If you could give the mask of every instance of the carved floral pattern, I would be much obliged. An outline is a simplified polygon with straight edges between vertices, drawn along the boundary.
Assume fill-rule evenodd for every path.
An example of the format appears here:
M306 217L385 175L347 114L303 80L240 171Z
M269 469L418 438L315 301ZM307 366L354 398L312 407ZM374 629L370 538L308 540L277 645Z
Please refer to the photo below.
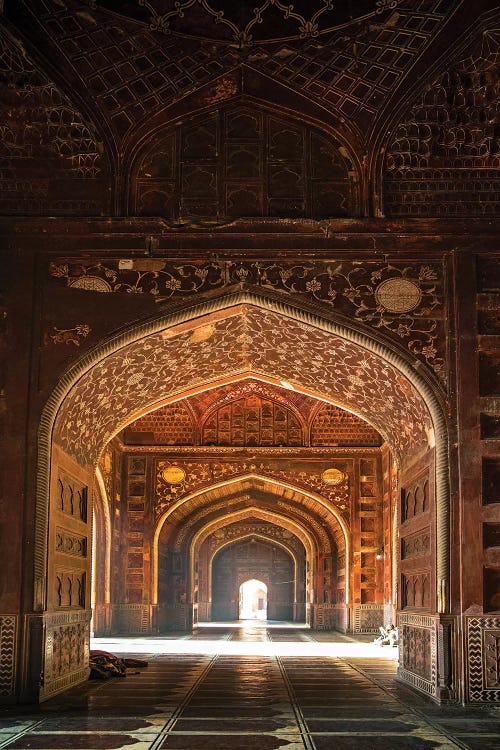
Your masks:
M134 294L152 294L157 301L202 294L211 290L233 287L237 284L263 287L292 296L304 297L327 308L355 318L364 323L389 335L398 342L403 343L411 354L427 364L444 380L445 374L444 302L442 284L442 268L437 265L411 265L372 263L311 263L305 264L254 262L218 262L179 264L158 262L158 270L141 270L140 260L132 270L119 270L117 263L109 262L90 265L79 263L52 263L50 269L50 275L70 287L86 288L90 290ZM399 278L418 290L420 297L414 308L400 313L389 310L383 303L384 297L377 292L387 281ZM99 289L98 282L104 285Z
M61 329L54 326L51 331L46 331L44 335L44 345L65 344L67 345L72 344L76 346L80 346L80 340L86 338L92 329L86 324L79 324L74 327L69 329Z
M104 359L83 375L64 400L56 420L54 438L64 449L82 463L95 463L101 450L113 433L137 412L165 397L192 387L203 386L221 377L253 372L291 383L332 399L342 407L366 417L387 440L398 455L427 445L426 429L430 430L431 422L426 405L413 386L395 367L358 345L304 323L251 305L235 308L228 317L217 322L211 338L201 342L193 340L191 330L168 337L159 332L127 345Z
M185 472L185 479L180 484L174 485L170 484L163 479L163 470L173 464L169 461L157 461L156 493L157 497L156 513L158 517L183 497L204 486L209 487L220 482L250 474L256 474L273 478L313 492L326 498L347 517L349 513L349 487L347 475L342 483L334 487L325 485L321 478L321 473L312 471L308 472L304 471L296 472L279 469L276 464L270 461L255 463L248 461L226 461L222 462L175 462L175 466L181 467Z

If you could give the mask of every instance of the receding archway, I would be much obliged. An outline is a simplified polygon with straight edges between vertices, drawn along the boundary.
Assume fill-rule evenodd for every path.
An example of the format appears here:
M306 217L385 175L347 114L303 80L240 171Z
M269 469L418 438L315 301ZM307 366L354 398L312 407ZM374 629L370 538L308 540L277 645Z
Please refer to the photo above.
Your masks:
M425 375L414 371L406 358L357 330L312 316L297 309L248 294L242 293L231 298L220 299L194 309L142 325L110 341L85 357L66 374L46 406L39 434L40 462L37 513L37 538L35 611L47 609L47 576L46 561L50 482L54 483L60 463L53 459L49 475L52 439L59 455L69 456L66 466L93 482L91 475L100 452L109 439L133 419L160 404L176 401L183 394L252 375L270 382L278 382L337 404L369 420L385 437L399 460L413 451L436 442L436 480L438 547L436 582L438 609L443 612L447 605L448 534L447 451L445 420L439 399ZM290 359L290 349L299 352L315 352L315 357ZM105 398L101 388L111 378L114 390ZM156 366L151 370L151 356Z

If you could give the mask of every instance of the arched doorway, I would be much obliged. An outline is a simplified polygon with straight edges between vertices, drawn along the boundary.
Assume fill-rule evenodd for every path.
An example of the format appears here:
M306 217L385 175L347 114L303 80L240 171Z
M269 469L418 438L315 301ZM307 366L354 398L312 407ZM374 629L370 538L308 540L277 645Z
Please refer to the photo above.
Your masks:
M34 610L57 615L59 605L53 593L55 565L49 540L49 564L47 568L47 529L65 509L56 499L71 491L86 496L94 481L93 469L105 444L122 428L141 413L178 400L182 395L251 377L335 404L369 420L386 439L399 466L425 453L425 470L435 492L426 510L436 514L432 518L439 540L437 557L430 570L429 607L434 611L447 609L447 464L445 423L441 407L426 379L415 373L405 359L376 341L344 326L310 316L302 311L243 293L232 299L218 300L197 310L179 314L171 319L156 320L118 337L68 372L48 404L40 433L40 464L37 515L38 540L35 573L37 584ZM72 681L78 681L84 672L87 604L73 616L83 643L77 662L72 670ZM151 628L151 593L143 592L141 601L128 600L126 606L137 614L140 627ZM145 468L132 465L129 482L137 498L145 485ZM63 683L48 670L44 696L62 689ZM370 504L372 476L359 469L359 480L364 486L367 509ZM359 532L368 536L372 533L368 508ZM47 663L51 663L50 638L40 641ZM145 562L144 552L132 552L131 565ZM174 493L159 506L160 512L175 505ZM368 612L374 605L369 590L361 602ZM376 546L364 554L369 567L376 558ZM332 569L331 561L320 560L324 579ZM82 561L80 588L87 586L85 575L91 576ZM67 475L74 484L66 490L64 479ZM315 358L298 356L314 350ZM433 673L429 671L429 684L435 688ZM131 572L130 578L144 576L144 566L140 574ZM343 559L344 574L350 560ZM334 604L325 600L325 608ZM291 349L298 355L290 358Z
M245 540L236 542L224 548L215 556L212 567L212 621L229 621L247 618L242 615L242 586L247 586L249 580L253 582L249 587L249 601L245 600L245 613L250 615L249 619L292 620L294 606L295 568L294 561L286 549L261 538L252 537ZM259 598L266 601L265 616L263 611L265 607L257 607Z
M259 620L263 621L267 620L267 585L262 581L254 579L249 579L240 585L239 596L239 620Z

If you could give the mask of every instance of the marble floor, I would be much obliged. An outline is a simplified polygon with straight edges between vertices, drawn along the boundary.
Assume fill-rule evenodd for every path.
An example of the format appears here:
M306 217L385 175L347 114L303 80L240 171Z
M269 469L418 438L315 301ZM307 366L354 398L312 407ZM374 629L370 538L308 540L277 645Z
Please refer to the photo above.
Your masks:
M3 708L0 712L0 747L12 750L118 750L125 747L135 750L343 750L442 750L450 748L500 750L500 708L440 707L395 682L395 650L331 633L315 633L305 629L248 622L201 628L191 637L108 639L97 640L94 647L148 659L149 667L132 671L123 679L92 681L38 707Z

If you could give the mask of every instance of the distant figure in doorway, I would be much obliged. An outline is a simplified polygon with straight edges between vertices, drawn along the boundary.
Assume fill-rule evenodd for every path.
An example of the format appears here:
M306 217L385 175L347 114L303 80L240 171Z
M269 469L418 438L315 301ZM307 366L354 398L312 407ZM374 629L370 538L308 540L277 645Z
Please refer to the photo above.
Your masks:
M390 645L394 647L398 645L398 629L391 623L386 626L387 627L380 626L380 636L375 639L374 643L378 645Z

